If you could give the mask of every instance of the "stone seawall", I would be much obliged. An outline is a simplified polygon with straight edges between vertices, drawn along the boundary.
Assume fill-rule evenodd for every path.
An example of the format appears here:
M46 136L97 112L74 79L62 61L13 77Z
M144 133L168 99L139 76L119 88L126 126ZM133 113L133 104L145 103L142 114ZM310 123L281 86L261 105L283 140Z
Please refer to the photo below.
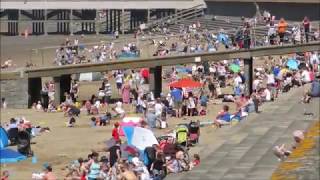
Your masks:
M8 108L28 108L28 101L29 97L28 92L28 79L26 78L18 78L20 79L15 79L1 80L1 98L5 98L7 103Z

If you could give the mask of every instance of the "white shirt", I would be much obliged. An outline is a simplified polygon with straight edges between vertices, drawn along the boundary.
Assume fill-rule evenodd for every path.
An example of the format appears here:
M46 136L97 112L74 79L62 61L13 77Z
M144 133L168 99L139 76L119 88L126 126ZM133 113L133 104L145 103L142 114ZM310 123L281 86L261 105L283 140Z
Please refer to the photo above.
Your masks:
M313 53L310 57L310 64L319 64L319 59L317 53Z
M189 96L188 103L188 108L195 108L195 102L194 98L190 97Z
M302 77L302 81L305 82L310 82L311 81L309 72L306 70L304 70L301 75Z
M259 79L255 79L253 82L253 88L252 86L253 90L256 90L259 84L260 84L260 80Z
M242 83L242 80L240 76L237 76L234 80L234 86L237 87Z
M268 74L266 75L267 77L267 84L274 84L275 83L275 79L274 74Z
M211 73L215 73L216 72L216 68L211 66L210 68L209 66L209 72Z
M117 74L116 78L115 76L116 83L123 83L123 75L121 74Z
M157 116L161 115L163 107L161 103L156 103L155 106L155 115Z
M76 45L77 46L79 41L77 40L79 39L75 39L74 41L74 45Z
M271 92L267 89L265 89L264 92L266 96L266 98L265 96L266 101L271 101Z

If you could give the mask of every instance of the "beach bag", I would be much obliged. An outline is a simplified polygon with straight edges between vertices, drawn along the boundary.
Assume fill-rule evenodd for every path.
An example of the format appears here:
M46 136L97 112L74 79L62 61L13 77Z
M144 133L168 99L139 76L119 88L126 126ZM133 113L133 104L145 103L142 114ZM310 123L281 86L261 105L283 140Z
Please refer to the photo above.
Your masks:
M167 128L167 122L165 121L161 121L160 124L160 128L163 129Z
M200 113L201 117L202 116L206 115L206 111L205 110L201 110Z

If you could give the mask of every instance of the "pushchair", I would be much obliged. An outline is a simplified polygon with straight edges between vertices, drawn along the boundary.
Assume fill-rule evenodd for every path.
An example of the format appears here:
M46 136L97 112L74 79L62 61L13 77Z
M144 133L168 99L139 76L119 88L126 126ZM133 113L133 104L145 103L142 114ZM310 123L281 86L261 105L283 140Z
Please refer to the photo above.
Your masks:
M20 131L19 133L18 131L17 144L17 148L18 152L24 155L28 156L32 156L33 154L33 152L31 150L31 138L30 134L26 131Z
M189 133L188 142L190 144L194 145L198 143L200 134L200 122L191 121L188 126Z
M176 140L177 144L187 147L188 145L189 130L188 125L184 124L179 124L176 129L175 131L176 133Z

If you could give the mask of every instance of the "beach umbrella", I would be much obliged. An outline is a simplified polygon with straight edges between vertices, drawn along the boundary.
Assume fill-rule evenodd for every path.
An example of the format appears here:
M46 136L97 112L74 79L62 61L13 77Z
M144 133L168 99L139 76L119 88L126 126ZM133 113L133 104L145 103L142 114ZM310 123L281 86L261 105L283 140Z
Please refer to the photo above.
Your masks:
M202 83L193 80L188 78L184 78L170 84L169 85L170 87L177 88L197 88L202 87Z
M296 59L288 59L288 62L287 60L286 64L289 68L289 69L293 70L297 70L298 68L299 63L298 62Z
M140 125L138 124L140 123L130 122L121 122L120 124L119 135L121 136L125 136L125 134L122 128L124 127L131 126L129 127L133 126L132 127Z
M1 149L0 152L0 162L1 164L8 163L16 163L23 160L27 159L27 157L18 152L11 149Z
M228 45L227 41L228 43L229 39L227 35L222 33L219 33L217 37L218 41L226 45L227 43Z
M148 129L140 127L126 126L122 128L124 129L123 130L127 139L128 145L130 145L134 146L140 150L144 150L147 147L151 146L155 144L158 144L158 142L152 131Z
M236 64L232 64L229 66L229 70L233 72L233 73L237 73L240 72L240 66Z

